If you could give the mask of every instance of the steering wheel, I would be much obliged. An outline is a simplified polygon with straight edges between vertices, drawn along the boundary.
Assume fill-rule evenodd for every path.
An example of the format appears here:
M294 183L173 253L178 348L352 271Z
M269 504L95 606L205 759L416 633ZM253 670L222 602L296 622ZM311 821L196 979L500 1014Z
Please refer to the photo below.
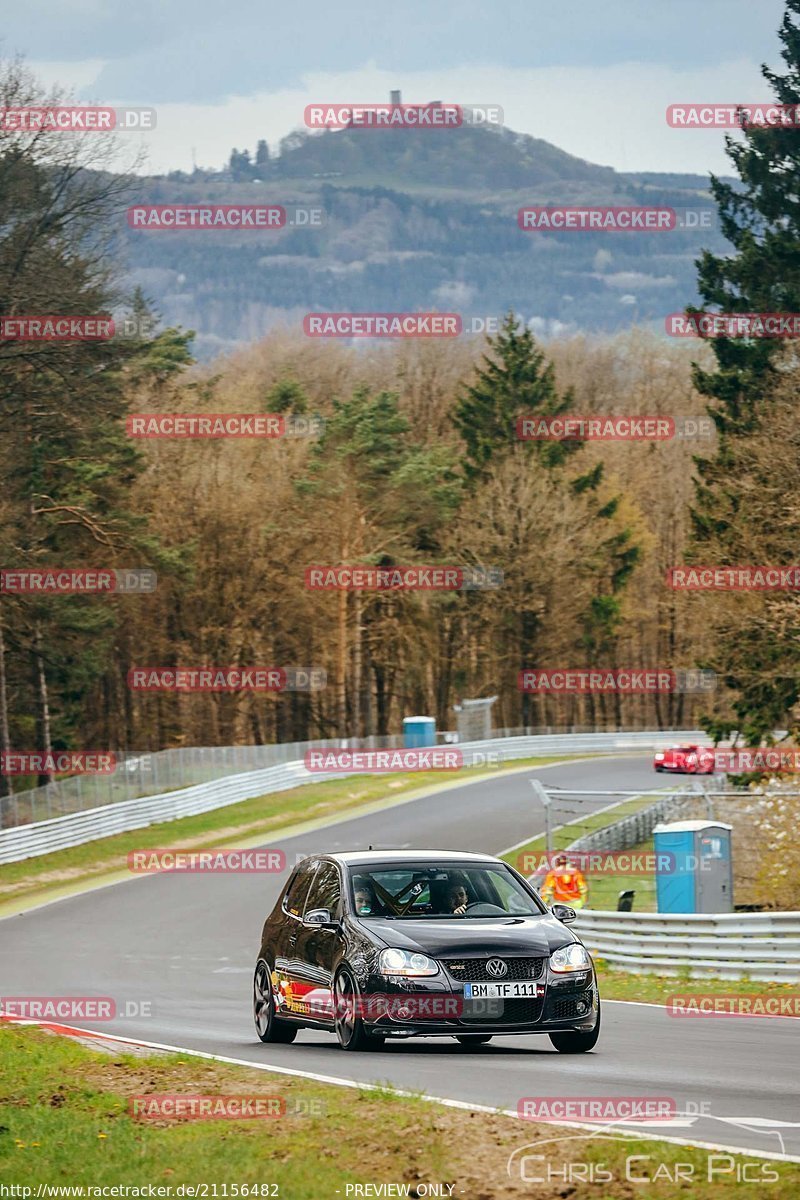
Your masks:
M498 913L502 915L507 915L504 909L496 905L489 902L474 901L467 904L465 913L471 910L482 910L479 915L494 915Z

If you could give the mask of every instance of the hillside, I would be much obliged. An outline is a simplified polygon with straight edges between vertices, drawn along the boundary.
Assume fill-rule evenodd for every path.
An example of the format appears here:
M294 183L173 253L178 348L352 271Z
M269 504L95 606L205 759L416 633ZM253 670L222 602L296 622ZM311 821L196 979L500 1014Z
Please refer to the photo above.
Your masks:
M362 130L292 134L281 143L280 154L252 163L246 153L235 151L226 170L143 178L136 199L143 203L299 203L324 209L323 228L254 232L127 233L131 283L140 285L165 320L198 330L197 351L201 358L261 336L276 324L299 326L307 310L384 311L435 309L485 316L514 309L545 336L566 329L615 330L637 322L661 327L662 317L694 299L694 261L703 243L718 249L724 244L716 232L689 230L665 233L531 233L518 230L515 213L522 204L659 204L682 208L710 205L705 179L692 175L622 174L575 157L542 140L503 129L464 128L423 132Z

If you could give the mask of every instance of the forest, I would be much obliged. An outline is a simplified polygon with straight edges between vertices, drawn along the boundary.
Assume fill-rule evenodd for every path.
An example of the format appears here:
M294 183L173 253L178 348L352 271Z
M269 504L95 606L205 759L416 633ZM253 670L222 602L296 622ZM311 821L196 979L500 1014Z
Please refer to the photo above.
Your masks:
M126 205L141 197L141 180L99 153L89 138L3 130L0 134L0 311L3 315L127 313L127 337L64 341L0 339L0 563L7 572L43 568L155 572L157 587L144 593L18 594L4 587L0 602L0 741L2 749L88 747L138 750L397 733L406 714L433 714L440 729L454 729L453 706L465 698L496 695L495 727L707 728L713 737L735 728L756 742L798 725L800 606L793 592L680 592L665 583L670 569L683 564L796 563L800 523L796 353L790 340L669 339L637 326L614 334L573 333L542 340L510 310L494 336L345 343L278 329L209 361L195 361L191 330L163 325L149 298L130 288L121 230ZM703 306L724 311L800 311L800 276L791 244L798 218L785 177L767 168L798 150L780 129L752 131L731 153L740 181L712 180L711 190L732 254L700 253L696 285ZM520 671L546 669L713 671L714 690L559 694L520 690ZM316 670L327 686L296 690L191 692L137 690L128 685L133 669L199 667ZM494 586L451 589L316 589L306 584L313 565L442 566L494 574ZM535 441L517 436L521 419L567 415L657 417L676 422L676 436L647 440ZM131 437L132 414L204 414L280 416L282 437ZM0 104L51 103L22 64L0 67Z

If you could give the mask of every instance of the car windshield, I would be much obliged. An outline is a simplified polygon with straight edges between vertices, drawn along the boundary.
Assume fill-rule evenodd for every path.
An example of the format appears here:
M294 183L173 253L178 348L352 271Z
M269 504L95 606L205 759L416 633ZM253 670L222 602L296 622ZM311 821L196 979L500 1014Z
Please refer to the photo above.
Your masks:
M504 865L483 865L452 863L442 867L410 863L401 865L377 865L354 870L350 880L352 910L361 918L405 919L424 918L450 918L457 920L498 917L502 918L540 915L545 911Z

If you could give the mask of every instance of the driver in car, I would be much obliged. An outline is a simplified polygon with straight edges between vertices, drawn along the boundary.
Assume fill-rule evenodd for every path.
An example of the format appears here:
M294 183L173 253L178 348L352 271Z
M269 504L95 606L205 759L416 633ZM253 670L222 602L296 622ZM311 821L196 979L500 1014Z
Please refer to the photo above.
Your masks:
M468 904L468 894L465 887L461 884L454 883L449 886L447 893L447 904L449 911L455 915L464 915Z

